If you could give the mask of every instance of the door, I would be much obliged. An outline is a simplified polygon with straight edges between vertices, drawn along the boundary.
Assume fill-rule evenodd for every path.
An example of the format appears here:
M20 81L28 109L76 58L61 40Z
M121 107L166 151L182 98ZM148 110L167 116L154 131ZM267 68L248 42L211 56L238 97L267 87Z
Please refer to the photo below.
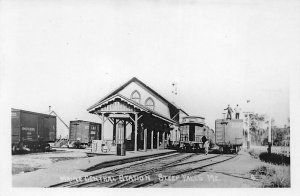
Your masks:
M38 117L37 136L37 140L40 141L44 139L44 118L42 117Z
M195 141L195 125L194 124L190 124L189 127L189 141Z

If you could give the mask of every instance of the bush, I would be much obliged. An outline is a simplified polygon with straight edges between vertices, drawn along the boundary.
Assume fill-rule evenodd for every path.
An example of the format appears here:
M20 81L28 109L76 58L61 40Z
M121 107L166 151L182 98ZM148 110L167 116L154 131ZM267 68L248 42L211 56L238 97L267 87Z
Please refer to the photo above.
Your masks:
M275 170L264 165L262 166L261 166L255 169L250 171L251 174L257 175L272 176L275 174Z
M266 153L268 152L264 152L259 155L260 160L262 160L262 161L278 165L282 165L282 164L286 165L290 165L290 157L284 156L286 155L272 153L270 154Z
M262 165L249 172L255 176L264 176L263 185L263 187L290 187L290 168L289 166L279 165Z

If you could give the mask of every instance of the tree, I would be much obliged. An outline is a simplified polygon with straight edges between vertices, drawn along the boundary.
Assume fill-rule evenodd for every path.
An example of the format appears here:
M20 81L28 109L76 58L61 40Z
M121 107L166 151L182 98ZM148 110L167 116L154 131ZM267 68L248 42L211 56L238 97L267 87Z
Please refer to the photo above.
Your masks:
M256 144L261 144L262 140L261 138L262 136L262 130L259 125L261 123L259 122L264 122L265 118L264 116L256 113L257 114L251 114L249 115L250 119L250 123L249 130L250 128L251 141Z
M252 114L248 115L250 116L250 132L255 133L259 130L259 122L263 122L265 119L266 118L262 115L260 115L256 113L257 114Z

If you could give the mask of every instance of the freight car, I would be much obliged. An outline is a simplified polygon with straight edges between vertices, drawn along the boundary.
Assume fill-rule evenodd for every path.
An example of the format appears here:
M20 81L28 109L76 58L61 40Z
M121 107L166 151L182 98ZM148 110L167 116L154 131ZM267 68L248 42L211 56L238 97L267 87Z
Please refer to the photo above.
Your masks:
M215 122L215 135L216 145L219 146L221 152L238 152L243 144L243 120L239 119L234 119L230 120L224 119L217 119Z
M70 143L74 143L74 142L78 141L82 144L89 145L91 145L93 139L94 140L101 140L101 124L93 122L85 121L81 120L77 120L75 121L70 121L69 138Z
M179 149L183 150L184 151L198 151L203 148L204 148L204 144L206 140L211 140L212 136L212 131L209 127L205 125L205 118L197 116L188 116L183 118L182 122L179 126L180 134Z
M45 114L27 111L18 109L13 109L12 107L11 112L11 123L12 137L12 152L13 154L17 152L24 151L45 151L50 150L49 142L54 142L56 138L56 116Z

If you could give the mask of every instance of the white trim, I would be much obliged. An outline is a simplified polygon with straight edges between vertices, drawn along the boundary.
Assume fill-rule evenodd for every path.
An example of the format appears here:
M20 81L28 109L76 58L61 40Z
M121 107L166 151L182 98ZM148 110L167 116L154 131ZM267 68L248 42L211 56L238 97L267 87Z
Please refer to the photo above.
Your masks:
M176 124L176 122L172 122L171 120L164 118L155 114L152 114L152 115L161 119L165 121L167 121L172 124Z

